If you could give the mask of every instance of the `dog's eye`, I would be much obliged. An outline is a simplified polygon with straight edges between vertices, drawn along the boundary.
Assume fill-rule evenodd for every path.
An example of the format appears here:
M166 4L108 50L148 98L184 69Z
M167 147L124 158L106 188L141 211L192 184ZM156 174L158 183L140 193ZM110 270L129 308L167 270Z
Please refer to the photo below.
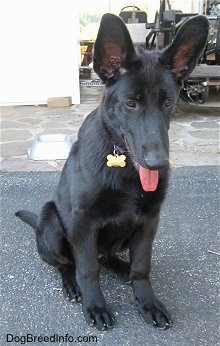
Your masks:
M131 99L127 101L126 105L129 107L134 108L136 106L136 102L133 100Z
M174 101L170 98L167 98L164 102L164 107L167 107L165 108L172 106L173 102Z

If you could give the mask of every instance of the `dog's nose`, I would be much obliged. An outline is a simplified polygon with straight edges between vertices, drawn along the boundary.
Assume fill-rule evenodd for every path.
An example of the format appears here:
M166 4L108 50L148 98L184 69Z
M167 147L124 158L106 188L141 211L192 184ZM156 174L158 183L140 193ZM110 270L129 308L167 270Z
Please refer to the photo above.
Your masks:
M169 164L169 160L168 158L162 159L147 159L146 157L145 162L146 166L150 169L152 170L156 170L167 167Z

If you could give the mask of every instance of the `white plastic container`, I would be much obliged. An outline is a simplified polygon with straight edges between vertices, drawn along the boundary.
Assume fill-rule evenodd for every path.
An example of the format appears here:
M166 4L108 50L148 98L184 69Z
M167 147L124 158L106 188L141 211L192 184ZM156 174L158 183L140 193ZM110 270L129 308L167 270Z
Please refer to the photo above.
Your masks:
M36 137L28 151L28 155L30 159L35 160L47 160L45 161L54 160L63 160L67 159L68 156L73 143L72 139L68 135L62 134L49 134L47 135L40 135Z

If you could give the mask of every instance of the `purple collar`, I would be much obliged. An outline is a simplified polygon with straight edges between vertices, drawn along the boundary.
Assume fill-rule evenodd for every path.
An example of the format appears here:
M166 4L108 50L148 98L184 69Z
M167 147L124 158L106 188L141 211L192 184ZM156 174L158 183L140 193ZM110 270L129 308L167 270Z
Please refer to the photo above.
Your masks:
M116 145L114 145L114 152L113 150L114 154L115 154L119 155L124 153L127 152L126 148L122 148Z

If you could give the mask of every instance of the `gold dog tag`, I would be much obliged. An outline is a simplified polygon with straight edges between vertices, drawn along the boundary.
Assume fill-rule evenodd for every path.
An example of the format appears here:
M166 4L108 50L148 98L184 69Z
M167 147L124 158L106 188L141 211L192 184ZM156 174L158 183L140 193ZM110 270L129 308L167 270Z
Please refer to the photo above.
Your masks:
M125 155L121 155L115 154L114 155L110 154L107 157L107 166L110 167L125 167L126 165L126 161L125 163L126 157Z

